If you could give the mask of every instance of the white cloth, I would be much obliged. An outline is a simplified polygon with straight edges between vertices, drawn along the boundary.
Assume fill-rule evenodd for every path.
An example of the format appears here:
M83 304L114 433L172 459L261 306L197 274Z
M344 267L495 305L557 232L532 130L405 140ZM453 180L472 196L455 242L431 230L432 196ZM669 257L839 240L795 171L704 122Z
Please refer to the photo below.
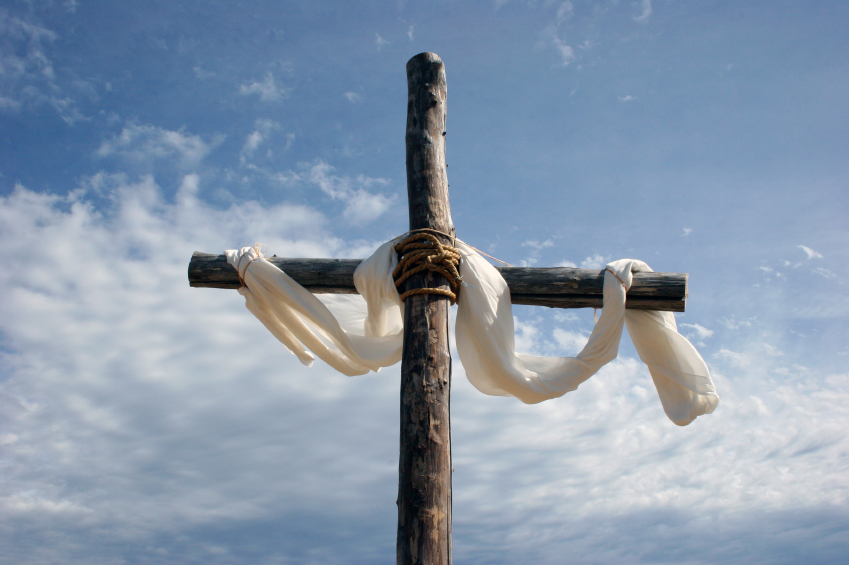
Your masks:
M500 273L475 251L458 241L456 245L462 257L460 273L464 283L458 303L456 326L457 351L471 385L487 395L513 396L526 403L537 403L572 391L616 357L624 323L640 356L648 366L666 415L677 425L687 425L698 416L712 412L719 402L707 365L689 341L678 333L672 312L625 310L625 296L635 273L652 271L641 261L625 259L609 263L604 282L604 307L584 349L575 357L541 357L516 353L510 291ZM262 257L258 246L226 251L228 261L236 268L245 284L239 291L246 298L246 307L305 364L310 365L313 359L311 352L342 373L353 377L400 361L403 333L403 308L391 274L398 261L393 248L397 240L385 243L358 267L354 275L355 286L367 303L367 313L362 320L362 332L345 331L331 311L320 300Z

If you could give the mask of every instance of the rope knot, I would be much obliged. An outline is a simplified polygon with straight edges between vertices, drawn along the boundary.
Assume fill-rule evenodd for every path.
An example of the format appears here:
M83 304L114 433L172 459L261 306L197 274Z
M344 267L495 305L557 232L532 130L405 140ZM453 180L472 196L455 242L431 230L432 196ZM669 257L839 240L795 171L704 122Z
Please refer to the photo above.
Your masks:
M425 270L436 272L445 276L452 290L433 288L422 288L409 290L401 294L400 298L403 302L408 296L416 294L434 294L446 296L451 300L451 304L455 304L460 290L461 280L458 270L460 255L456 248L449 245L443 245L437 237L428 233L414 233L395 245L394 249L401 255L399 262L393 273L396 288L400 287L409 277Z

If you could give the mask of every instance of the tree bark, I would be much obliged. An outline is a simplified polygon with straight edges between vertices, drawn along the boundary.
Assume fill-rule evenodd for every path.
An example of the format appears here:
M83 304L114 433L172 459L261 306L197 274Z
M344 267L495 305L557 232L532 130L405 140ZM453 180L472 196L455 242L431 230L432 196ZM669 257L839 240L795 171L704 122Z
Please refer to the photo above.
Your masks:
M513 304L566 308L603 307L604 272L597 269L582 269L562 267L546 268L496 267L507 282ZM357 292L353 282L353 274L362 259L292 259L269 257L269 261L279 267L297 282L314 293L353 294ZM632 285L627 294L626 308L680 312L684 312L688 290L688 276L684 273L658 273L634 273ZM195 252L189 265L189 281L191 287L203 287L237 289L240 285L236 270L228 264L224 255L213 255Z
M451 560L452 500L450 413L451 363L448 326L449 299L439 295L411 295L406 300L401 378L400 445L398 506L397 559L398 565L448 565ZM407 63L408 103L406 134L406 167L411 230L429 228L455 235L450 213L445 157L446 113L447 88L443 62L434 53L421 53ZM442 275L427 271L408 279L407 288L450 288Z

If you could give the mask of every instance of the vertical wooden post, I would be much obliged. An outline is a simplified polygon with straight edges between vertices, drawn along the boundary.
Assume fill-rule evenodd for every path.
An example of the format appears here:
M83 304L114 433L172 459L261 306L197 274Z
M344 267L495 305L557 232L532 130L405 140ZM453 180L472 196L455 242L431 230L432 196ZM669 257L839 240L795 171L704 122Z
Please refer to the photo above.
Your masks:
M451 447L449 406L451 366L448 327L449 299L438 295L413 295L406 298L401 383L400 453L399 472L397 559L398 565L448 565L451 561L452 499L451 492ZM431 228L453 235L454 231L449 207L445 152L447 86L443 63L435 53L421 53L407 62L408 92L408 108L406 132L406 167L411 229ZM407 289L429 287L449 288L443 276L426 272L408 279Z

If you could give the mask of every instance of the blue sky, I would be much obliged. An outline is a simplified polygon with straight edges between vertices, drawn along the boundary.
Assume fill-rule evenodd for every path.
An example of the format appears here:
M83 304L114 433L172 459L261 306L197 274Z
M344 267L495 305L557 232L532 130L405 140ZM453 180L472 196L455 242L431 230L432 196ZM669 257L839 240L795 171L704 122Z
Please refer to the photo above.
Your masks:
M514 265L599 267L620 257L643 259L656 270L690 273L690 298L677 323L709 363L721 400L716 412L680 429L665 418L648 374L625 337L618 358L573 394L533 406L477 394L455 362L452 416L454 447L454 546L456 563L842 563L849 549L849 370L849 292L849 158L849 4L842 2L583 1L117 2L9 0L0 7L0 242L6 253L0 283L0 552L4 563L142 564L389 563L394 561L397 473L398 368L347 379L320 363L305 369L247 312L236 292L189 289L184 271L193 250L213 252L264 242L277 256L360 257L407 229L403 135L406 109L405 63L414 54L432 50L444 59L448 81L447 157L453 218L460 238ZM590 333L593 312L516 308L518 350L545 355L575 355Z

